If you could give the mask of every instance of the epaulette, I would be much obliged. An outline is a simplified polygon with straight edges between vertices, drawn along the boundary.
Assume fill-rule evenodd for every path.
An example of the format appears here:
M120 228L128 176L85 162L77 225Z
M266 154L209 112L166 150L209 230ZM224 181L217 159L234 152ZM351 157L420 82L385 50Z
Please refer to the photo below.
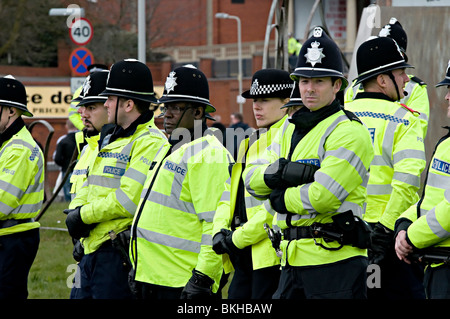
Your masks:
M422 86L426 85L426 83L422 80L419 78L415 76L412 76L410 79L415 82Z
M342 109L342 110L351 121L356 121L360 123L361 125L363 124L361 120L352 112L345 109Z

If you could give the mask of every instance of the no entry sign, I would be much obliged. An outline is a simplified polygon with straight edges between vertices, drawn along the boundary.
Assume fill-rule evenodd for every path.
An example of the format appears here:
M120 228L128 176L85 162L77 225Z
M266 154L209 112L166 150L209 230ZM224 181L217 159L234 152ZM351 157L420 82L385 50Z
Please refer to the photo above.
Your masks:
M89 74L88 70L88 66L94 63L94 60L93 55L89 49L81 47L83 48L78 48L73 51L70 56L69 61L71 70L77 75L82 76Z
M92 39L93 33L93 29L92 25L89 20L88 20L84 18L79 18L74 20L74 21L69 29L69 34L71 39L75 44L80 45L84 45L88 43Z

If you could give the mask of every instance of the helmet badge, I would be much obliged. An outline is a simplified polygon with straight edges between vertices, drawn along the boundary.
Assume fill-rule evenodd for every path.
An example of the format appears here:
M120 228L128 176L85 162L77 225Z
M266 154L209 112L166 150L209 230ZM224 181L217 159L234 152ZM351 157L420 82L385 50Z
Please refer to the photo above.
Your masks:
M391 25L386 25L380 30L379 35L379 36L386 37L384 36L389 36L391 31Z
M173 91L175 86L177 85L176 81L175 72L173 71L169 73L169 77L166 78L165 86L167 93L167 94L171 91Z
M316 63L322 63L322 58L326 57L325 56L322 52L324 48L319 48L320 44L320 43L316 41L311 43L311 48L307 48L307 54L304 55L307 59L307 63L309 63L314 67Z
M83 95L86 96L89 91L91 87L91 83L90 74L85 80L83 84L82 91Z

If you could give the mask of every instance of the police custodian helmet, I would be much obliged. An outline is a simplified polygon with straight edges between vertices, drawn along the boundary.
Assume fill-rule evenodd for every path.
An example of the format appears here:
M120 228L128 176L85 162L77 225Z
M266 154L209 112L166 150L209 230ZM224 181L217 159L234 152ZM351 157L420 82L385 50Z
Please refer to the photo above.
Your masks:
M205 105L205 113L211 113L216 111L215 107L210 103L209 96L209 87L207 79L204 73L191 64L189 64L177 68L170 72L166 80L163 94L158 103L183 102L190 102L199 103Z
M256 71L252 78L252 84L250 89L242 92L241 96L247 99L264 98L270 98L274 97L283 99L289 97L293 87L293 82L288 72L284 70L277 69L271 68Z
M105 90L99 95L106 96L116 96L143 101L146 102L157 103L155 96L151 71L145 64L135 59L126 59L116 63L111 66Z
M81 101L79 102L78 107L100 102L104 103L108 97L99 95L105 90L108 76L110 71L104 70L101 71L97 71L89 75L84 82L82 90L84 94Z
M298 82L294 82L294 86L291 92L290 98L289 102L282 106L281 108L285 108L293 106L302 106L304 105L300 94Z
M337 45L320 27L315 27L313 33L313 35L302 45L294 72L291 73L291 78L297 82L299 77L313 78L322 77L336 77L342 79L342 83L341 90L343 90L348 86L348 82L343 73L343 64L340 50Z
M388 37L372 37L360 45L356 54L356 63L358 72L358 76L355 84L357 84L381 74L383 74L396 69L409 68L413 68L413 66L407 64L404 55L396 41Z
M445 86L449 86L450 84L450 59L447 66L445 78L436 85L436 87Z
M380 30L378 35L381 37L385 37L383 36L389 37L395 40L400 48L404 54L406 54L407 44L407 35L402 26L399 22L395 17L392 17L389 22L388 24L387 24Z
M26 91L24 86L21 82L17 80L11 75L9 75L0 78L0 106L14 107L22 111L24 116L33 117L33 114L28 110L27 105L27 100Z

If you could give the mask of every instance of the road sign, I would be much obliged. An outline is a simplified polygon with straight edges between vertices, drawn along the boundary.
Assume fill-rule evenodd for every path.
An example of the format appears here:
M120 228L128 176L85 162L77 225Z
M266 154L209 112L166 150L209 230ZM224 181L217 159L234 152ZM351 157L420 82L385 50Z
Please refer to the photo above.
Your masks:
M92 25L88 19L84 18L79 18L74 20L74 21L69 29L69 34L71 39L75 44L80 45L84 45L88 43L92 39L93 33L93 29Z
M79 76L83 76L88 75L88 66L94 63L94 60L92 52L89 49L82 47L74 50L71 54L69 60L70 67L73 72L77 75Z

